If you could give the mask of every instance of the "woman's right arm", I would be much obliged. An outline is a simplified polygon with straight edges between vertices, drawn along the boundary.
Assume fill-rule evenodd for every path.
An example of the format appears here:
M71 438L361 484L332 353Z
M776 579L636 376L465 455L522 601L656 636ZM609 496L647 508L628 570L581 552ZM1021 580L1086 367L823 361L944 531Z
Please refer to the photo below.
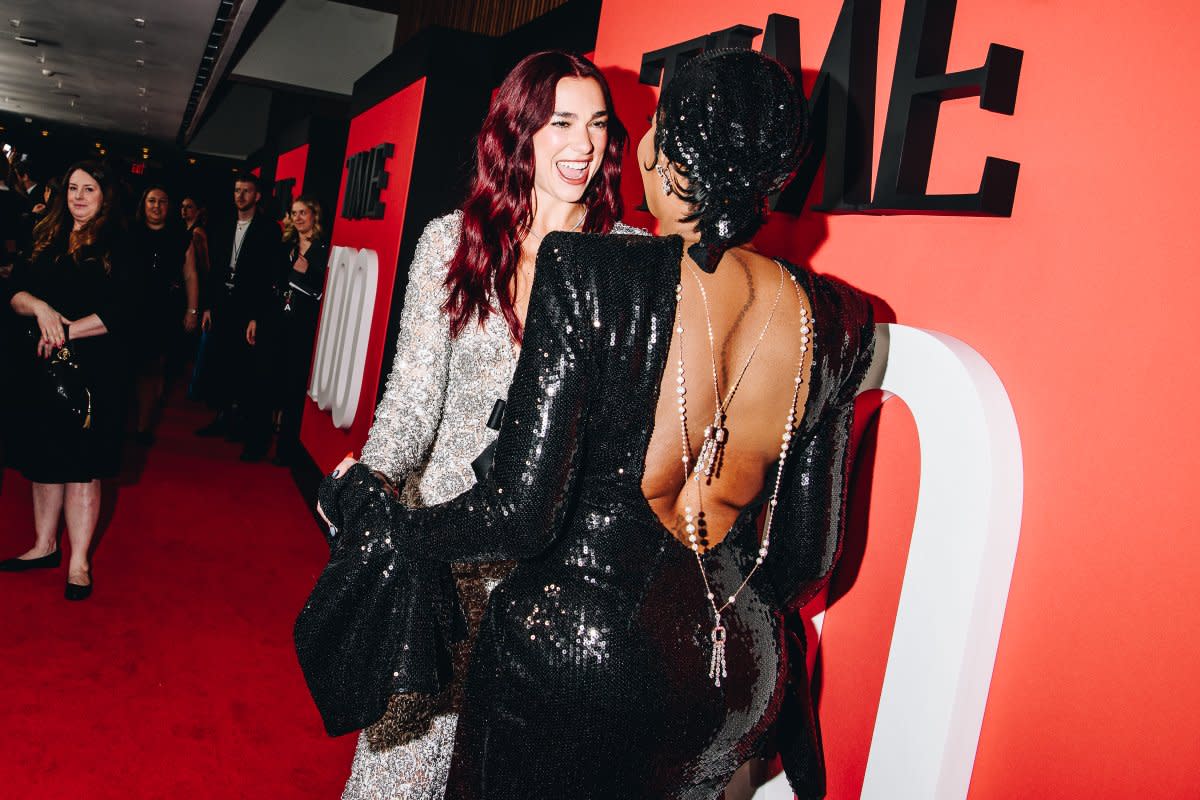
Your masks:
M448 320L440 309L447 295L444 285L448 263L458 244L459 226L455 217L443 217L428 224L418 242L409 274L393 365L361 458L364 463L386 475L397 484L422 461L432 445L441 419L447 386L451 340Z
M44 301L27 291L20 290L13 295L9 304L18 315L36 318L43 342L59 347L66 341L66 334L63 326L64 318L59 312Z

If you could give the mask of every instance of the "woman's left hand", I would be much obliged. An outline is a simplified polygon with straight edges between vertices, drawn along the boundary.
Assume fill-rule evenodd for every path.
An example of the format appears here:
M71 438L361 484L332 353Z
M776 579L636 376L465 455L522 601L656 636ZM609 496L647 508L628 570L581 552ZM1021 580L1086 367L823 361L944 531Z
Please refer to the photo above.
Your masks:
M358 460L352 456L348 455L337 465L331 474L335 478L343 476L351 467L358 463Z
M358 460L348 455L335 468L329 476L333 478L339 478L345 475L348 470L353 466L358 463ZM331 524L318 501L317 508L318 514L327 525Z
M37 350L38 356L44 358L50 358L58 347L65 346L67 343L68 332L73 322L59 315L60 320L63 327L63 339L61 343L56 342L49 339L43 334L38 343Z

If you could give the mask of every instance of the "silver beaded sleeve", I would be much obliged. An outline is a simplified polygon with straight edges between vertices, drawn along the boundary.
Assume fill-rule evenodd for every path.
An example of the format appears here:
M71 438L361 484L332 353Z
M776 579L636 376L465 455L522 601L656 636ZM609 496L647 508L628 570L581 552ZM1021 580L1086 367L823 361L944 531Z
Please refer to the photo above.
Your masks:
M410 271L392 370L360 460L399 483L427 456L442 417L447 384L451 342L441 306L445 299L446 264L452 256L458 237L458 219L452 215L431 221L420 236Z

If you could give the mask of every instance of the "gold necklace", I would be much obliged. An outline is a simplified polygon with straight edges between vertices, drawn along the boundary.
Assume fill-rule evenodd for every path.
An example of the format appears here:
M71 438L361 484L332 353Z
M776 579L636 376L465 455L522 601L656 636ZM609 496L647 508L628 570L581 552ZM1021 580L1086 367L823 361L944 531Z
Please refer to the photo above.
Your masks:
M585 208L574 226L573 226L565 232L573 232L579 229L587 215L587 211ZM540 244L544 234L538 234L532 230L532 221L529 228L527 231L527 236L535 237L536 242Z

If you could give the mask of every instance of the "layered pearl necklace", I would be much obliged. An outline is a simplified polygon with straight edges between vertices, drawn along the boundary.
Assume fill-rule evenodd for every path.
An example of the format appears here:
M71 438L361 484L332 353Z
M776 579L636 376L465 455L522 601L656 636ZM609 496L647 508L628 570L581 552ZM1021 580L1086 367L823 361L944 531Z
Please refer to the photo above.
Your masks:
M719 607L701 557L700 546L706 525L702 497L702 487L720 476L720 468L729 433L726 423L731 402L778 308L784 283L785 269L779 264L780 282L772 310L740 372L723 400L719 388L715 341L706 291L694 268L687 264L700 291L707 323L716 409L713 424L705 428L704 441L693 467L687 422L686 401L687 390L683 348L683 325L677 321L675 331L679 338L677 389L685 486L688 479L694 480L697 492L697 512L690 506L685 507L684 520L688 543L696 559L713 616L713 627L710 633L712 648L708 676L718 688L727 674L725 651L727 633L722 616L730 607L764 561L769 549L772 523L790 443L797 425L796 410L803 381L803 363L811 341L813 322L808 313L797 279L790 275L800 306L800 352L792 399L785 422L775 482L765 517L762 537L755 564L736 590ZM682 298L683 290L681 281L676 288L677 307Z

